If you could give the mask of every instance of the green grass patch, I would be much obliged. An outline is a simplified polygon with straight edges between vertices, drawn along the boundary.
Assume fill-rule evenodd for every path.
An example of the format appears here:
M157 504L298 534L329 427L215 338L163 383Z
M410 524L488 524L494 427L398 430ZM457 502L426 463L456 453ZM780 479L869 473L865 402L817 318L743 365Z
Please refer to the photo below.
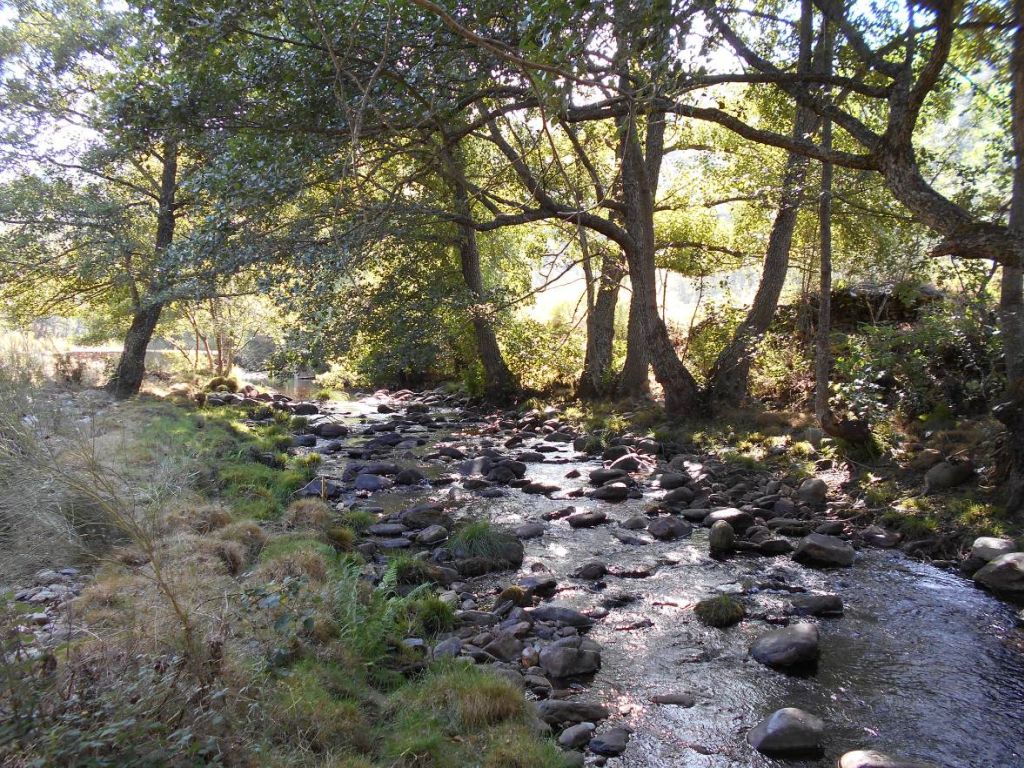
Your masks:
M450 539L449 547L453 552L457 551L466 557L500 558L509 543L516 540L513 533L493 526L486 518L465 524L454 532Z

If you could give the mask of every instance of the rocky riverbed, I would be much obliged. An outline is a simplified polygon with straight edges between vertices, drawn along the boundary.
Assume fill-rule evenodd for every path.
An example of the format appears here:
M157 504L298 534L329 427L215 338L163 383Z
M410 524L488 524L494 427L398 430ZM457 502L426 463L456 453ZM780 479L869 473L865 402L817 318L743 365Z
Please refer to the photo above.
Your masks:
M321 474L303 492L328 498L341 509L362 509L374 518L356 546L367 557L366 578L381 579L396 551L414 554L445 600L457 608L458 629L435 643L407 638L427 658L453 657L487 665L521 685L526 696L537 701L539 718L581 765L716 767L792 765L993 767L1024 765L1024 667L1015 610L958 573L907 558L893 547L898 539L882 528L855 528L827 470L812 480L768 473L638 436L601 443L561 420L557 411L519 415L476 410L443 393L380 392L354 402L296 403L265 397L250 402L258 419L284 408L309 419L292 450L322 454ZM967 572L1000 570L999 590L1012 595L1016 572L1005 542L980 544ZM724 595L741 608L722 629L698 620L697 603ZM476 544L456 534L470 520L490 521ZM243 401L243 395L219 395L209 403Z

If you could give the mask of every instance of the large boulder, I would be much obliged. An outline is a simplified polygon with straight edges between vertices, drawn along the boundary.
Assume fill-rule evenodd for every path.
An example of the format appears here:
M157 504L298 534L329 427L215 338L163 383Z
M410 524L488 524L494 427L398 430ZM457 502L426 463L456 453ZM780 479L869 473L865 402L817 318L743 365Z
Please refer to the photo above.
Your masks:
M990 562L1003 555L1014 552L1018 549L1013 540L1007 538L987 537L977 537L972 545L971 556L985 563Z
M623 727L614 727L595 736L589 743L588 748L594 754L606 756L616 756L625 751L629 737L629 730Z
M753 516L749 513L736 508L728 508L716 509L704 518L704 525L710 527L720 521L727 522L735 532L741 534L753 525Z
M804 622L795 624L771 631L757 639L750 647L750 654L758 662L774 668L783 669L805 666L816 662L819 656L819 633L816 625Z
M828 488L825 482L819 478L807 478L801 484L797 492L798 497L803 501L810 504L819 505L824 503L828 492Z
M568 678L591 674L597 671L601 666L600 646L595 642L585 638L569 637L549 645L540 652L539 664L546 674L553 678Z
M727 521L719 520L712 525L709 537L709 543L710 553L714 556L727 554L733 551L735 547L736 537L734 529Z
M837 537L816 533L812 533L802 538L792 556L795 561L808 565L819 567L848 567L853 564L855 557L855 551L848 543Z
M610 714L608 708L601 704L594 702L577 701L554 699L548 699L537 703L537 709L538 715L543 722L553 725L568 723L595 722L608 718Z
M824 723L820 718L797 708L790 707L775 711L747 733L746 739L753 748L764 754L775 756L786 756L801 755L820 752L824 735Z
M656 538L662 540L673 540L687 536L692 533L692 526L685 521L679 518L671 516L663 516L654 519L648 524L647 529L650 534Z
M600 487L590 492L589 497L596 500L611 501L624 501L628 496L629 490L625 483L615 482Z
M1018 602L1024 602L1024 552L1012 552L1000 556L988 563L974 574L973 578L975 582L983 586L1000 596Z
M925 474L925 489L929 492L949 489L963 484L972 478L974 474L974 464L968 460L960 461L945 460L931 467Z

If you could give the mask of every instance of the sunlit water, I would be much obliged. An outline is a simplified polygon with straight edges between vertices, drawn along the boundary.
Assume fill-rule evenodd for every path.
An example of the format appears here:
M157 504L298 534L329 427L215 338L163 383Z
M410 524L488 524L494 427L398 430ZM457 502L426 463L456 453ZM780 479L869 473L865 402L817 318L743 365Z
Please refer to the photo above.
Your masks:
M563 521L550 523L545 536L527 542L523 574L542 563L561 583L556 600L583 610L598 608L606 597L631 595L634 601L611 609L590 634L603 645L602 668L582 694L608 703L616 718L635 730L626 752L608 765L635 768L649 767L832 766L844 751L871 748L901 756L926 759L949 768L996 768L1024 766L1024 658L1008 642L1015 635L1013 609L980 591L963 578L887 551L863 550L852 569L818 570L803 568L788 558L739 557L722 563L708 558L707 531L698 528L690 539L627 546L610 534L615 523L574 531ZM780 580L792 588L841 594L846 607L844 618L819 619L822 655L815 674L797 677L774 671L749 659L748 645L784 614L789 592L758 588L758 583ZM822 717L828 725L825 755L819 760L779 762L762 757L745 744L744 733L768 713L785 706L798 706ZM641 512L659 492L619 504L577 499L551 499L510 489L504 499L474 499L461 509L462 515L485 515L497 523L515 525L568 505L603 508L615 522ZM742 593L751 618L725 631L705 628L694 619L692 604L719 591ZM587 473L600 462L577 462L568 446L543 463L529 464L528 478L558 484L565 492L584 486ZM570 576L580 563L601 558L612 568L654 571L648 578L607 577L604 590ZM372 500L391 509L448 491L378 493ZM373 401L332 405L353 423L378 419ZM656 693L695 693L698 704L691 708L652 705L648 698ZM344 465L345 458L326 464L327 472ZM570 469L580 469L581 479L565 479ZM432 444L413 452L423 456Z

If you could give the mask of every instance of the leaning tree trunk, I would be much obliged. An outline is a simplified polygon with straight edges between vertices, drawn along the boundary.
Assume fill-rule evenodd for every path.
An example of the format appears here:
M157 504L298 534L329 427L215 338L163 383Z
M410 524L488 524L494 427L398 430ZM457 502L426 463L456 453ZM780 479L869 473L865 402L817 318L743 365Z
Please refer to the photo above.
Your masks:
M739 406L748 396L750 369L757 345L770 326L786 279L793 236L803 195L808 161L805 156L789 153L783 175L779 206L768 241L761 279L751 308L730 342L717 358L709 377L708 390L713 406ZM805 72L810 69L813 31L813 11L810 0L801 2L799 70ZM798 107L791 132L795 141L805 140L816 129L817 117L811 109Z
M620 287L625 271L618 255L607 254L603 257L599 285L593 305L588 311L587 322L587 343L585 359L577 393L581 399L598 399L610 395L613 383L612 374L615 313Z
M139 393L145 374L145 356L163 308L163 301L144 297L137 302L131 324L125 338L123 350L114 374L106 386L117 399L124 399ZM151 282L149 295L159 292L161 266L160 261L173 241L176 211L177 159L177 147L175 142L170 141L165 144L157 218L157 227L154 247L155 275Z
M455 211L460 217L458 246L462 276L472 303L470 312L478 354L484 371L484 393L487 399L498 402L505 401L518 390L514 379L502 355L484 300L485 292L476 230L472 223L472 211L469 192L460 158L444 147L442 152L449 184L454 197Z

